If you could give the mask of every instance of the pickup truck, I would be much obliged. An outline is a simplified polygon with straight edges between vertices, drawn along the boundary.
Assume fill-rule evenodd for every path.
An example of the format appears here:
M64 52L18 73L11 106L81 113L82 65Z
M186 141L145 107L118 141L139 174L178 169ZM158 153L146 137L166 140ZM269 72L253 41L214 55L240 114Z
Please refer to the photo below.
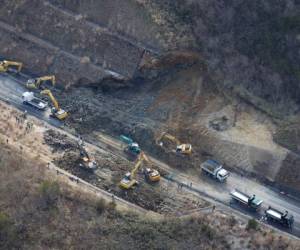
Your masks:
M35 97L33 92L25 92L22 94L22 98L23 104L26 104L34 107L40 110L45 110L48 105L47 102L43 101L43 100L36 97Z
M216 179L221 182L223 182L228 178L229 174L229 172L223 168L223 166L218 162L214 160L207 160L201 164L201 168L203 172Z
M266 210L265 211L265 216L267 219L267 220L278 223L286 227L291 228L293 228L292 227L294 220L293 215L289 214L288 211L282 212L278 210L271 207L270 207Z
M264 201L258 198L254 195L251 196L244 193L236 189L230 193L232 199L237 202L249 208L256 210L258 210L261 206L263 202Z

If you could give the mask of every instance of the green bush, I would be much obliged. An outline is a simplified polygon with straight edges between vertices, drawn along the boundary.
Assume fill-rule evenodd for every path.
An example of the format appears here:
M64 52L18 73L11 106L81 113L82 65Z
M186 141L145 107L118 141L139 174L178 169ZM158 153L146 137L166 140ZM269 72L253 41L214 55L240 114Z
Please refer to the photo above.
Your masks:
M41 197L42 204L44 208L49 209L55 206L56 206L56 204L60 195L60 189L59 185L56 181L52 181L46 180L42 182L39 188L39 190Z
M258 230L259 226L258 222L254 219L249 219L248 222L246 229L249 230Z
M16 246L17 236L17 234L15 226L13 222L7 215L1 212L0 213L0 249L6 249L11 248Z
M102 198L98 200L96 204L96 209L99 214L101 214L106 210L107 206L107 205L106 201Z

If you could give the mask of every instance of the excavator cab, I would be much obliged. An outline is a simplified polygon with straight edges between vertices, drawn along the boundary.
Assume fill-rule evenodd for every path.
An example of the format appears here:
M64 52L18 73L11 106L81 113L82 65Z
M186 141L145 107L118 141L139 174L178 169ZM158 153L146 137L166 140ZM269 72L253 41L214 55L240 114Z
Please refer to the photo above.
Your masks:
M37 89L41 88L42 84L49 81L51 82L53 86L55 86L56 80L55 81L55 76L53 75L49 75L51 76L44 76L42 77L29 79L26 84L26 87L29 89Z
M23 66L23 63L19 62L11 61L3 60L5 61L0 61L0 73L4 73L9 71L12 68L16 68L16 71L19 72L20 72Z
M150 182L156 182L160 181L160 174L157 170L150 168L145 168L144 171L145 179Z
M178 145L176 148L176 153L186 154L188 155L192 153L192 148L191 144L180 144L182 145Z

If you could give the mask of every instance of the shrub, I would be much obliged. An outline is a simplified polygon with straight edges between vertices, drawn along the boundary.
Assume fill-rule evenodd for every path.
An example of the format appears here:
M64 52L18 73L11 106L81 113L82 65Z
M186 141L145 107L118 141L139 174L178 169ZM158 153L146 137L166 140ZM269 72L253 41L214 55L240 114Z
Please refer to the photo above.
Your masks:
M17 238L17 234L16 229L13 222L7 215L1 212L0 213L0 249L6 249L14 247L16 243Z
M102 198L98 200L96 204L96 209L99 214L102 214L105 210L107 207L106 201Z
M50 181L46 180L42 182L39 188L39 190L41 197L42 204L45 209L48 209L53 207L57 205L56 204L60 194L60 189L59 184L55 181Z
M258 230L259 226L257 221L254 219L249 219L248 222L246 229L249 230Z

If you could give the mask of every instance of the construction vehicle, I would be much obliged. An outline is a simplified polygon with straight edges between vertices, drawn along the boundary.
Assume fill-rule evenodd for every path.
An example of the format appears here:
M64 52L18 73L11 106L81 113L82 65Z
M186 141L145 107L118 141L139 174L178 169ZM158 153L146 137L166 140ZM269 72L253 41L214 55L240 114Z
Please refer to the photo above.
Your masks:
M60 108L58 103L57 101L50 90L47 89L42 91L41 92L42 95L47 95L51 100L54 107L52 107L51 112L51 116L52 116L60 120L64 120L68 115L68 113L64 110Z
M31 106L40 110L45 110L48 105L47 102L43 101L43 100L36 97L35 97L33 92L25 92L22 94L22 98L23 104L26 104Z
M183 144L175 137L168 133L164 132L156 139L156 143L161 146L163 146L163 140L164 138L176 143L176 148L175 152L178 153L185 155L190 155L192 152L192 145L190 144Z
M124 135L121 135L120 137L121 141L125 143L126 145L124 149L125 152L135 157L139 155L141 152L141 150L138 144L138 143L135 142L130 138Z
M3 60L5 61L0 61L0 73L4 73L9 71L10 69L15 67L17 72L20 72L22 68L23 64L20 62L11 61Z
M80 152L80 159L79 166L84 169L88 171L92 171L92 172L96 170L97 168L97 163L92 159L91 158L84 147L84 144L81 142L79 142L78 145Z
M131 172L127 172L123 178L120 182L120 187L124 189L130 189L134 187L134 186L138 184L138 182L136 179L136 174L138 170L141 166L144 161L150 162L149 161L149 160L147 156L146 156L144 152L140 152L139 157L139 158ZM145 176L146 180L153 182L156 182L160 180L160 175L158 171L150 168L147 168L143 171Z
M211 160L207 160L201 164L201 168L203 172L216 179L221 182L223 182L228 178L229 174L229 172L223 168L223 167L219 162L209 159Z
M145 177L146 181L154 183L155 182L161 181L160 180L160 174L158 170L150 168L145 168L143 172Z
M42 84L48 81L50 81L51 82L53 86L55 86L56 80L55 81L55 76L53 75L49 75L51 76L46 76L35 78L29 79L26 84L26 87L29 89L37 89L41 88Z
M261 199L255 197L257 196L254 195L250 196L236 189L230 193L230 194L233 200L238 202L239 203L247 207L248 208L252 209L256 211L260 208L263 202Z
M288 211L285 211L284 213L269 206L270 207L266 210L265 211L265 216L267 219L267 220L278 223L286 227L291 228L292 228L293 222L294 222L294 218L293 215L288 214Z

